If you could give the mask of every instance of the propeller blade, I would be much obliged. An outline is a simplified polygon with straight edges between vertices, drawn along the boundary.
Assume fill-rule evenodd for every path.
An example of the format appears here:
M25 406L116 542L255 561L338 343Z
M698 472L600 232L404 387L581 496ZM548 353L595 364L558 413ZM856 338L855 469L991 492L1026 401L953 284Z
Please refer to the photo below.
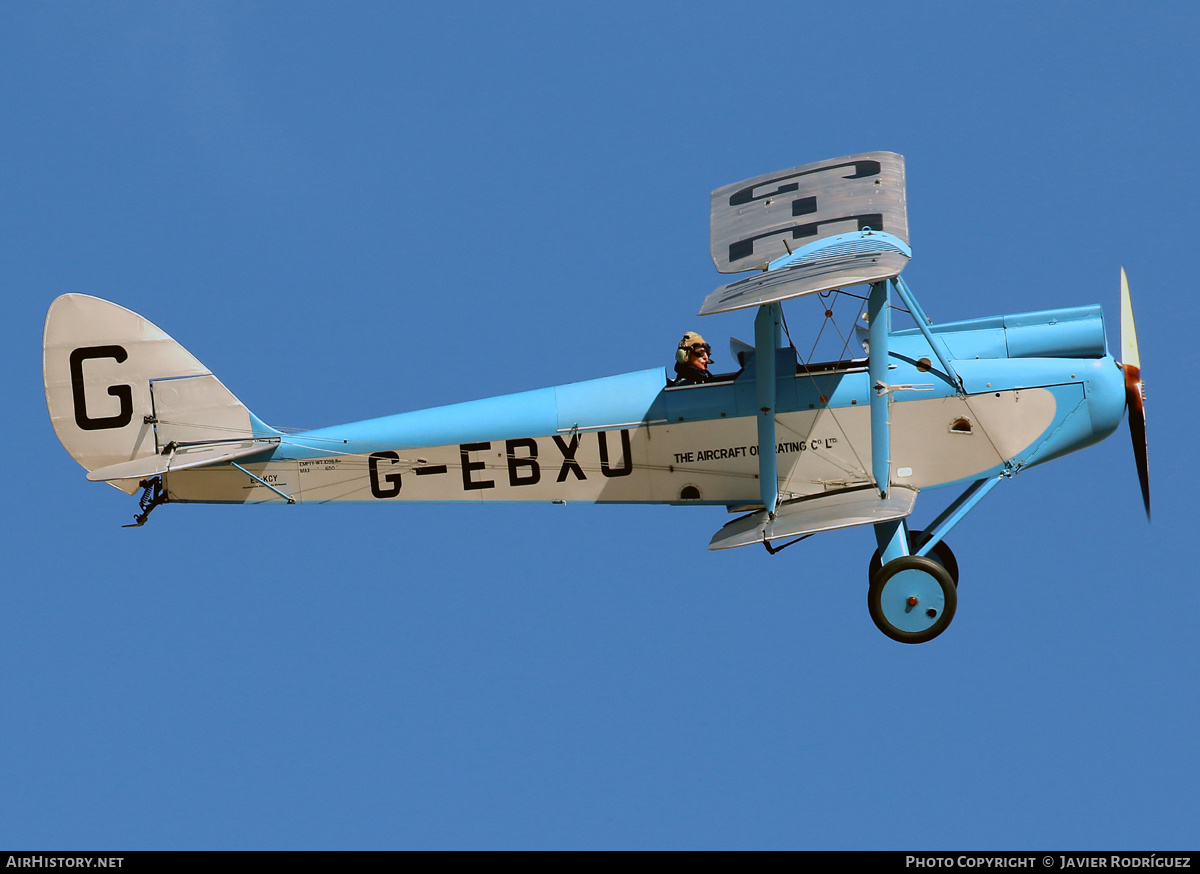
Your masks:
M1147 439L1144 403L1144 387L1141 376L1139 354L1134 319L1126 273L1122 266L1121 273L1121 350L1130 430L1147 519L1151 517L1149 485Z

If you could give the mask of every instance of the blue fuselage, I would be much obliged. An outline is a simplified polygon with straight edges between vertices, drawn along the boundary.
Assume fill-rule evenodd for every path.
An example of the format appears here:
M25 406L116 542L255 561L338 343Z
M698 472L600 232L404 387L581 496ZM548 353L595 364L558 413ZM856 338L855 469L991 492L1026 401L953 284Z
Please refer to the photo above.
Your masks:
M670 389L663 367L363 421L297 434L276 451L271 461L317 459L336 448L339 453L401 452L428 447L496 443L556 435L582 434L753 418L756 412L754 352L748 348L741 350L742 371L728 382ZM1120 424L1125 406L1122 371L1107 349L1102 314L1098 305L947 323L933 328L948 348L969 399L1041 389L1054 396L1053 414L1048 423L1013 453L1005 453L994 466L969 473L973 477L1002 469L1021 470L1102 440ZM867 409L869 386L865 359L799 368L792 348L777 350L777 409L780 416L809 411ZM890 383L915 387L894 396L894 405L956 397L957 390L939 369L928 342L916 328L894 332L889 341ZM954 476L925 486L956 482L965 477ZM667 495L659 499L677 503L679 497Z

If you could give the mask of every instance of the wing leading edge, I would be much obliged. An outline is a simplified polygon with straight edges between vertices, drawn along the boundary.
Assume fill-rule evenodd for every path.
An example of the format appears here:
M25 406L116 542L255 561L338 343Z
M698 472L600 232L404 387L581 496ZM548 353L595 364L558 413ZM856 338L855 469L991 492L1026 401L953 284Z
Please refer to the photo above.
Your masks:
M899 276L911 258L911 250L905 242L892 234L867 229L862 231L823 238L772 262L767 271L718 288L706 298L699 312L701 316L775 303L792 298L853 285L878 282Z

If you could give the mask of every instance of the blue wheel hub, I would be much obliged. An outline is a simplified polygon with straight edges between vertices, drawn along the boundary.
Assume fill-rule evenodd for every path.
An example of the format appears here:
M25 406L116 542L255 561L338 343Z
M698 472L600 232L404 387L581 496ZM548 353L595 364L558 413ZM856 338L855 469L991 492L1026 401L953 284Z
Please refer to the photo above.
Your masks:
M936 637L948 626L953 617L957 603L956 588L950 575L940 563L926 557L904 556L887 563L872 576L868 597L868 605L872 618L883 633L894 640L907 643L921 643Z

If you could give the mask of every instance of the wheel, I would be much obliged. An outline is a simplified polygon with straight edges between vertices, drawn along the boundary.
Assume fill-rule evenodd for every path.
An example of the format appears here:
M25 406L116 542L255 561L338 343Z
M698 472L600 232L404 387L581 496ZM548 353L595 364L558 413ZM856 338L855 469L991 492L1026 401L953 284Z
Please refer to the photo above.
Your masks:
M953 584L957 587L959 580L959 567L953 552L943 539L935 545L927 556L943 566L950 574ZM910 551L915 552L926 540L924 532L919 530L909 531ZM872 579L881 567L880 553L877 548L870 561L868 573L869 579Z
M926 557L904 556L890 562L873 575L868 594L869 612L877 627L888 637L899 642L912 644L925 642L941 634L949 625L955 613L957 601L956 589L948 571L938 562Z

